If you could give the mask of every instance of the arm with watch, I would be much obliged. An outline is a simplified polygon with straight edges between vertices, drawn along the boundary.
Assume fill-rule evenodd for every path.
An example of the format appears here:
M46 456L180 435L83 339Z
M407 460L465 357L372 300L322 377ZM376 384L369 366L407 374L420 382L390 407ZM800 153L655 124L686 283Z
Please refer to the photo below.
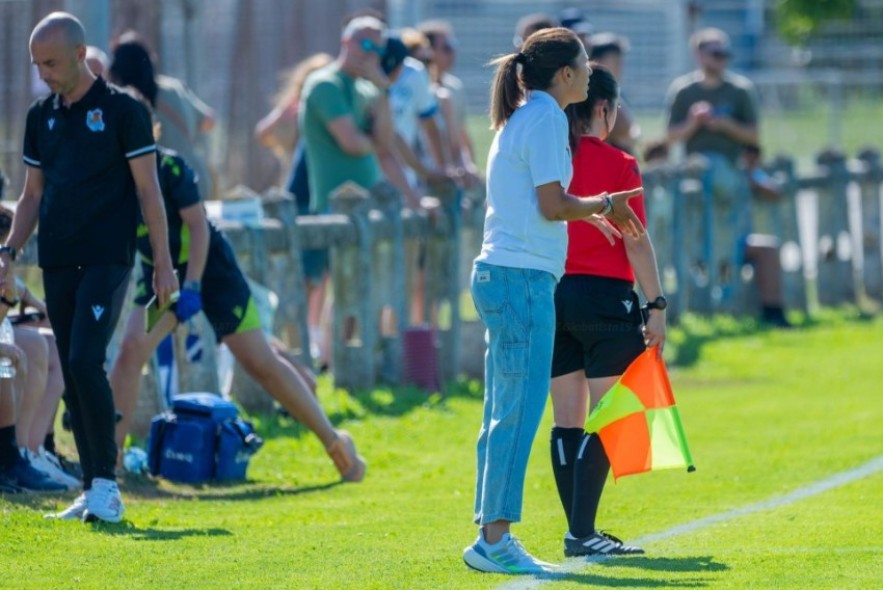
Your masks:
M638 284L648 303L641 311L644 316L644 325L643 329L646 345L650 347L657 346L657 356L661 359L666 339L666 314L667 300L663 295L655 252L648 233L644 233L638 240L626 235L623 239L627 256L632 267Z
M0 247L0 292L5 292L7 281L14 281L14 264L18 250L22 247L33 232L37 224L44 183L44 177L41 169L33 166L25 166L26 174L24 188L18 200L9 234L4 245Z

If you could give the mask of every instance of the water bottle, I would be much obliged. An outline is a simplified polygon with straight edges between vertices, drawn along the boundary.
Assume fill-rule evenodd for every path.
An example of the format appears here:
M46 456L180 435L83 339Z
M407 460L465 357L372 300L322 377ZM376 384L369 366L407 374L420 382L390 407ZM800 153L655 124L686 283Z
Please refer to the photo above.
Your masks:
M127 472L135 474L141 474L147 472L148 468L148 458L146 452L142 449L138 447L129 447L126 451L123 458L123 465Z
M0 327L0 342L7 344L14 345L15 341L13 328L8 318L4 318ZM16 369L11 359L7 357L0 357L0 379L9 379L15 377L16 373Z

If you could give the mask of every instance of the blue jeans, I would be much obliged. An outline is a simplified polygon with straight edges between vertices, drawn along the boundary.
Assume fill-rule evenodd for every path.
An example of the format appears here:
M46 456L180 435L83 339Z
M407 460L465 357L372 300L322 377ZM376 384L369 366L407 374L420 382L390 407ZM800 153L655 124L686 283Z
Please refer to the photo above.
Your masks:
M476 262L472 274L471 291L478 312L486 327L485 391L483 417L477 445L477 471L474 520L477 525L503 520L516 522L521 520L524 481L530 452L544 409L550 386L551 364L555 327L554 293L557 281L553 275L545 271L504 267Z

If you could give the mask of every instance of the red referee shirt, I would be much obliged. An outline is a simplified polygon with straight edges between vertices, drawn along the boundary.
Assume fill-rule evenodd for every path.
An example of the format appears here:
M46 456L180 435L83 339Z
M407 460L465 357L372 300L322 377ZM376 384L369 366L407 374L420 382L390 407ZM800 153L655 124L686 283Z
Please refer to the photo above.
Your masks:
M567 192L576 196L592 196L606 192L611 193L632 189L643 185L636 158L595 137L583 136L573 159L573 177ZM627 257L623 240L617 239L612 247L600 231L584 221L568 221L569 240L565 270L565 274L592 275L634 281L635 277ZM642 223L646 223L643 194L628 201Z

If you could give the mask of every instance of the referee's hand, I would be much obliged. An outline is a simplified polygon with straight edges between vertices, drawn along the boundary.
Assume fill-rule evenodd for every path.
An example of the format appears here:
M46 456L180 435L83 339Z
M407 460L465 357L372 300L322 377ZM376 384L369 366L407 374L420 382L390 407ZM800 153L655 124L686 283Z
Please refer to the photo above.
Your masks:
M154 268L153 281L153 289L157 296L160 306L164 306L177 297L179 293L179 285L177 277L171 265L161 267L158 265Z

